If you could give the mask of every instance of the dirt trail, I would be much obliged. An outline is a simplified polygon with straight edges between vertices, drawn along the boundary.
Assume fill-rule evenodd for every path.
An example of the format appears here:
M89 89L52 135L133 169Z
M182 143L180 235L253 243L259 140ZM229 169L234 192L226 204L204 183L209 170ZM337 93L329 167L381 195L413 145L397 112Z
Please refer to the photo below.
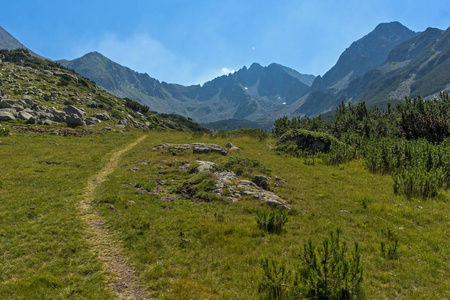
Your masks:
M107 228L103 220L92 205L94 198L94 192L96 187L105 180L108 175L114 171L118 164L121 155L135 146L147 137L142 135L139 139L113 154L101 171L88 180L88 184L82 202L78 205L82 219L86 221L88 225L88 239L93 248L92 251L97 254L104 263L106 269L116 275L110 284L112 289L117 293L119 299L146 299L146 293L139 281L138 274L134 268L127 264L126 257L123 253L120 243Z

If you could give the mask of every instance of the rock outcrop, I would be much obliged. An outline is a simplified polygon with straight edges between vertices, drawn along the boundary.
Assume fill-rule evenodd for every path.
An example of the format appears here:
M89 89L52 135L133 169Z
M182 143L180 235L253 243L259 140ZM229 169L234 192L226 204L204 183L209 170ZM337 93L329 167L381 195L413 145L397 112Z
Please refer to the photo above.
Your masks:
M259 175L254 178L259 178L260 186L251 181L239 179L237 174L229 170L215 171L214 170L215 163L208 161L195 161L199 165L196 169L196 173L205 172L210 172L217 178L217 182L214 187L213 193L224 196L233 202L237 202L242 196L250 196L254 199L266 202L270 206L290 209L290 207L286 200L283 199L274 193L264 189L264 182L266 183L265 187L268 188L267 177Z
M84 110L72 105L68 105L61 111L53 107L43 107L29 95L25 95L22 99L16 100L7 98L3 91L1 92L0 101L0 121L11 121L18 118L25 121L30 124L50 125L54 123L64 123L78 126L91 125L101 122L100 120L109 120L110 116L105 112L96 114L94 117L85 118L85 114Z
M227 155L228 151L220 146L215 144L198 143L195 143L191 144L164 144L158 145L153 148L153 150L157 150L166 149L170 151L179 151L190 150L192 149L194 154L200 154L217 153L223 155Z

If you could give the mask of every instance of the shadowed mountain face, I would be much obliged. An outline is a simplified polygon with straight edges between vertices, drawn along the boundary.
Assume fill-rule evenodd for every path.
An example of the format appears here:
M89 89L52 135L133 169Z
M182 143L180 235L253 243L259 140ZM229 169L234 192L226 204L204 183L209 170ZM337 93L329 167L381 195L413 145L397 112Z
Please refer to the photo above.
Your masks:
M388 54L383 64L366 72L350 81L346 87L339 90L329 89L313 92L305 102L296 112L297 114L316 115L332 110L338 106L342 101L355 103L365 101L369 107L377 106L384 109L388 103L395 103L403 100L405 96L414 97L420 94L425 98L435 98L440 91L450 91L450 28L445 31L437 29L429 28L427 30L400 44Z
M12 36L12 35L0 26L0 49L12 50L17 49L27 49L30 53L31 55L36 56L42 58L42 57L38 55L34 52L29 49Z
M202 85L185 86L160 82L146 74L137 73L110 60L99 53L93 52L72 61L62 60L58 62L65 66L75 70L82 75L88 77L107 90L119 96L134 99L148 106L153 110L166 113L176 113L190 117L199 122L212 122L227 119L244 119L265 122L272 113L279 111L299 99L306 93L315 77L311 75L305 75L275 63L265 67L255 63L249 68L245 67L234 73L216 78Z
M312 90L315 91L330 89L340 90L346 87L350 81L358 76L362 75L369 70L376 68L382 65L390 53L396 46L405 41L414 37L417 34L398 22L379 24L372 32L357 41L353 42L350 47L345 50L341 55L337 63L322 77L317 77L312 86Z

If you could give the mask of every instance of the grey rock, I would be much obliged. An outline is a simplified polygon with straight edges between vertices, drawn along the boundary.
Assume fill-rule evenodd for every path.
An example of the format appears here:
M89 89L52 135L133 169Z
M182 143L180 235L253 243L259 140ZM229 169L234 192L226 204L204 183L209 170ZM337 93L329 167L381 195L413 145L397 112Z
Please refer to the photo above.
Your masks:
M28 95L25 95L21 98L28 103L31 102L33 102L33 97Z
M55 123L55 122L52 121L48 119L46 119L42 121L42 125L51 125Z
M232 150L239 151L241 149L235 146L230 142L228 142L225 147L230 150Z
M256 175L254 178L253 182L257 185L261 187L265 190L268 190L269 188L269 178L263 175Z
M227 150L223 149L219 146L215 145L196 145L198 146L194 146L193 151L194 154L203 154L214 153L218 153L222 155L227 155Z
M0 110L0 121L11 121L16 119L14 115L12 113L5 111Z
M176 129L176 126L170 122L166 121L167 122L163 122L164 125L171 129Z
M39 122L39 118L35 117L37 116L33 116L29 118L27 122L29 124L37 124Z
M128 126L128 121L125 119L120 119L118 123L118 125L127 126Z
M79 126L83 126L86 125L85 121L77 115L73 114L74 115L66 115L66 117L64 121L67 124L75 125Z
M100 122L100 120L97 120L99 119L92 117L88 117L90 118L86 118L85 121L86 125L96 125L94 124Z
M93 116L98 119L103 121L107 121L111 119L111 118L108 113L104 112L102 113L98 113Z
M65 112L70 115L76 115L80 118L83 118L85 114L84 111L72 105L69 105L63 109L64 111Z
M18 112L13 108L2 108L1 110L0 108L0 112L8 113L12 114L16 119L18 116Z
M20 119L28 121L29 119L33 117L34 116L29 113L25 111L21 111L18 116Z

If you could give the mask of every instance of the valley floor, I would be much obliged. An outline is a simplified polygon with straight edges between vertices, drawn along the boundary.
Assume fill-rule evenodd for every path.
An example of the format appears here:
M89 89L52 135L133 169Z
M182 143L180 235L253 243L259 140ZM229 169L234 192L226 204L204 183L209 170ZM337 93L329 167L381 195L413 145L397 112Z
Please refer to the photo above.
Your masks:
M251 299L259 297L258 286L262 276L260 259L269 257L293 270L301 261L299 255L308 239L318 244L333 230L340 226L350 249L356 240L361 248L361 260L364 270L364 292L367 298L438 299L450 298L450 267L449 196L446 191L435 199L407 199L393 194L391 177L375 175L368 172L360 161L337 166L326 166L317 160L312 164L299 158L277 155L273 149L275 141L269 138L262 141L248 136L213 137L207 135L195 137L187 133L163 132L104 132L81 137L68 137L36 133L13 133L0 139L0 299L58 299L75 298L98 299L124 298L128 296L169 299ZM245 196L238 202L217 201L207 202L184 198L168 202L161 199L173 199L191 174L178 166L188 164L194 165L197 159L225 163L232 156L245 157L257 160L269 169L271 177L279 176L281 183L272 190L290 203L289 220L281 234L270 234L257 228L254 213L267 205ZM190 151L172 153L165 150L153 150L154 146L164 143L191 143L196 142L214 143L223 146L229 141L242 149L238 152L232 152L225 156L218 154L194 154ZM382 232L389 227L398 235L398 258L388 259L381 256L380 243L387 238ZM124 283L123 274L110 265L107 251L127 268L131 281ZM150 192L160 185L164 188L158 196ZM98 239L103 233L107 242Z

